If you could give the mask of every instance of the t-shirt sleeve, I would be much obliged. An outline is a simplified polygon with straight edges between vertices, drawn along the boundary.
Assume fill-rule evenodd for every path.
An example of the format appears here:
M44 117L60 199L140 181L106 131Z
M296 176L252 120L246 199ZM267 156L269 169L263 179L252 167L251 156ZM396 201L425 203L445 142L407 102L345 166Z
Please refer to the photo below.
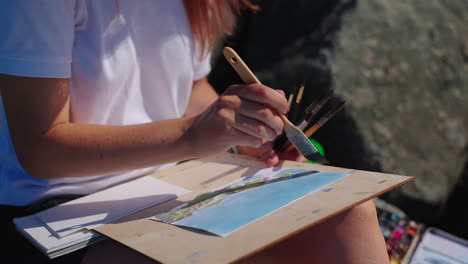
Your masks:
M71 76L71 63L75 21L74 16L74 11L75 1L71 0L0 0L0 73L22 76L33 77L66 78Z
M193 69L194 67L194 80L199 80L203 78L209 74L211 70L211 55L209 52L207 55L200 59L198 55L197 57L196 55Z

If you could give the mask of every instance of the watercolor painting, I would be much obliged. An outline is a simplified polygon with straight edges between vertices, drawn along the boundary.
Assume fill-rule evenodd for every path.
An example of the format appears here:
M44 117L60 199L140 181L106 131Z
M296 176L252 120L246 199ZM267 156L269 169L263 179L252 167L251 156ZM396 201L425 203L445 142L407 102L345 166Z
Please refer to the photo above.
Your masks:
M313 170L285 168L267 168L259 171L251 176L242 178L215 191L200 195L191 201L175 208L168 212L152 217L151 219L175 225L200 229L220 236L224 236L316 190L320 189L349 175L344 173L321 172Z

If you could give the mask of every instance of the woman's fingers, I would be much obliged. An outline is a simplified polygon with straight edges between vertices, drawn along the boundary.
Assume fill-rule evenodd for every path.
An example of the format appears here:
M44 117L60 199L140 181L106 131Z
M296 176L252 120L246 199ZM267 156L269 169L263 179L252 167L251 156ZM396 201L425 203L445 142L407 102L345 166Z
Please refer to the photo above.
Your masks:
M272 153L273 152L274 154L273 146L273 142L271 141L264 141L261 146L257 147L257 148L242 146L238 146L238 149L241 154L247 155L258 158L259 159L266 160Z
M221 107L216 110L215 118L216 122L219 122L219 126L228 136L227 140L231 141L237 145L242 145L253 146L258 147L259 145L257 141L262 142L262 140L272 140L276 138L278 134L271 128L262 122L248 117L244 116L236 111L238 109L234 109L227 107ZM247 135L258 140L252 145L252 140L246 140L243 135ZM238 131L243 133L234 133L234 131Z
M288 106L286 98L282 95L276 91L266 86L259 84L251 84L249 85L235 85L231 86L226 90L226 94L236 94L240 97L245 99L259 103L268 105L278 112L283 113L288 112Z
M306 162L307 160L304 156L295 149L293 151L287 152L283 152L278 154L280 159L283 160L290 160L300 162Z
M239 130L234 130L230 133L232 133L232 137L236 139L237 144L235 145L248 146L253 148L257 148L259 147L263 144L263 140L259 138L245 133Z
M254 119L244 116L240 114L236 114L232 126L236 129L245 133L246 134L259 138L270 141L275 139L278 135L278 133L264 123Z
M186 133L193 145L201 149L199 153L212 153L216 151L224 150L235 145L240 145L254 147L260 147L264 141L273 141L283 130L283 122L278 113L287 112L288 108L287 101L282 93L262 85L236 85L228 88L226 92L219 97L217 101L195 119ZM275 164L279 161L277 156L274 152L263 156L264 160L268 159L267 164Z
M275 89L276 93L277 92L284 97L285 97L285 92L284 91L279 89Z
M273 144L272 140L267 142L263 142L263 143L260 147L256 148L243 146L238 146L238 149L241 154L248 155L263 160L268 167L272 167L277 165L280 161L278 156L277 154L273 149Z
M241 106L238 111L242 115L260 121L267 125L276 132L276 136L281 134L283 130L284 124L280 117L269 108L264 105L252 102L248 100L242 100Z
M265 159L265 164L266 162L267 167L273 167L277 165L280 161L278 154L274 151L272 151L269 156Z
M236 113L235 120L231 123L238 129L246 133L253 135L260 133L263 139L270 140L274 139L278 135L282 133L283 129L283 122L279 116L270 108L264 104L251 101L234 94L230 94L226 95L222 95L218 100L218 111L233 111ZM275 134L273 138L265 135L271 135L270 130L273 130Z

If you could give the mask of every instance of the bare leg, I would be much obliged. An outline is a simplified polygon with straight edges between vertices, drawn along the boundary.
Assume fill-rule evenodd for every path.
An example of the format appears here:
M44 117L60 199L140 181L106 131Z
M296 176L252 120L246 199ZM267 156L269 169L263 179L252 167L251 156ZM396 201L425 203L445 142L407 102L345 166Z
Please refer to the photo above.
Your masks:
M384 239L379 228L375 207L372 201L369 201L323 222L305 231L240 262L241 263L354 263L389 263L389 258L387 254Z
M238 263L341 263L357 263L361 264L372 263L388 263L389 261L383 237L379 228L374 204L370 201L353 208L311 228ZM130 263L134 264L141 263L155 263L148 258L112 240L107 240L90 247L82 263Z

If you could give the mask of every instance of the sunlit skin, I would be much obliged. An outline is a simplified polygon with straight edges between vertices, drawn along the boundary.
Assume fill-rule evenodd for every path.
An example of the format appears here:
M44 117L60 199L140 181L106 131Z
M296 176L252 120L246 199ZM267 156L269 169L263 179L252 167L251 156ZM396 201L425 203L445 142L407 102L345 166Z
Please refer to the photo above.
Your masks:
M283 130L283 122L277 113L286 113L289 109L284 93L263 85L232 85L221 95L217 94L206 78L193 82L190 100L184 117L133 125L117 126L76 123L71 120L73 109L70 105L70 78L34 78L0 74L0 88L12 140L16 154L22 166L31 176L41 179L57 179L65 177L81 177L117 173L221 153L235 146L243 153L264 160L267 166L276 166L282 158L302 162L306 159L296 151L285 153L277 153L272 149L273 141ZM383 238L380 232L373 202L368 202L347 211L242 261L248 263L387 263L388 259ZM230 12L229 16L223 17L231 4L240 7L242 1L232 0L228 2L204 0L197 2L187 0L189 19L196 40L209 40L206 48L212 48L224 28L224 20L235 17L235 12ZM82 263L155 263L137 252L109 239L90 246ZM196 9L198 3L205 7L221 7L214 32L205 30L211 28L202 9Z
M78 177L112 173L152 166L188 159L202 157L225 151L234 146L263 147L252 155L266 159L261 154L271 154L271 143L265 144L263 142L272 140L282 132L283 124L276 111L287 112L288 108L286 100L283 94L265 86L259 85L237 85L229 87L223 95L217 96L212 87L205 80L194 83L192 98L185 117L129 126L94 125L71 122L69 100L70 92L69 81L65 79L30 78L6 75L0 75L0 90L2 94L14 145L18 156L24 168L33 176L43 179L53 179L63 177ZM211 104L206 102L207 94L211 94ZM270 162L270 167L278 162L277 157L275 162ZM244 148L243 152L248 154L249 150ZM41 89L41 93L36 93L37 89ZM204 105L207 108L200 112Z
M106 126L71 123L69 119L69 89L67 80L31 78L0 75L0 90L2 94L14 144L19 158L24 167L34 176L41 178L76 177L87 176L95 174L121 171L222 152L235 145L247 145L242 151L264 159L271 167L286 155L293 160L304 160L299 153L276 154L271 150L271 140L282 131L282 123L275 111L287 112L287 103L284 94L267 87L258 85L250 86L239 85L230 87L225 94L218 97L211 86L205 80L195 83L186 116L179 119L167 120L132 126ZM243 261L247 263L294 263L294 257L298 263L322 260L316 263L385 263L388 259L383 238L380 232L373 203L367 202L330 219L325 222ZM143 263L151 261L134 251L110 240L91 246L82 263L99 263L110 261L118 263ZM239 122L238 116L250 118L250 122ZM206 93L211 94L211 105L207 100ZM220 140L219 144L211 144L214 138ZM37 89L41 89L42 93L36 93ZM322 237L327 237L325 243Z

